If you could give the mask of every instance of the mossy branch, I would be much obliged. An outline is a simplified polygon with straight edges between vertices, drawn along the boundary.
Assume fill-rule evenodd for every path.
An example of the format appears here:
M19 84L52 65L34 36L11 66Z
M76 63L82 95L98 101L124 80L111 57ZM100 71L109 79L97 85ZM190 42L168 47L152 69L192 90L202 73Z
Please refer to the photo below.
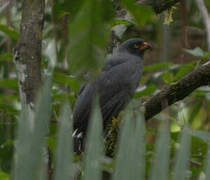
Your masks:
M202 86L205 86L210 84L210 61L208 61L208 62L195 69L195 70L188 74L178 81L172 84L168 87L164 88L157 94L151 98L144 104L145 110L145 119L147 120L151 118L162 111L162 110L178 101L183 99L191 93L196 89Z
M182 0L139 0L138 3L140 4L144 4L152 6L152 7L157 15L158 14L159 14L166 10L170 9L171 8L179 2Z

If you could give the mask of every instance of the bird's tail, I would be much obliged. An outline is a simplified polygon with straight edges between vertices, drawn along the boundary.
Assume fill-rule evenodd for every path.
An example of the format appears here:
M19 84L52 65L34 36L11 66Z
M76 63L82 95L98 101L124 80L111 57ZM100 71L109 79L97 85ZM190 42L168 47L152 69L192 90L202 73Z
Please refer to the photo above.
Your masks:
M74 131L72 135L73 141L73 147L74 153L75 151L78 155L79 154L84 151L84 138L85 138L82 132L81 132L77 129L75 130Z

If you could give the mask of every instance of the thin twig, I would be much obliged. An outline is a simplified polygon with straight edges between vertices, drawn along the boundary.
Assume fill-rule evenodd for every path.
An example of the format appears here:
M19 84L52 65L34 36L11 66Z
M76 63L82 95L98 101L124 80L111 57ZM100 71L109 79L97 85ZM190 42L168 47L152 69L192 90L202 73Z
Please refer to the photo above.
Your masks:
M5 2L7 1L0 3L0 14L9 6L10 2L10 1Z

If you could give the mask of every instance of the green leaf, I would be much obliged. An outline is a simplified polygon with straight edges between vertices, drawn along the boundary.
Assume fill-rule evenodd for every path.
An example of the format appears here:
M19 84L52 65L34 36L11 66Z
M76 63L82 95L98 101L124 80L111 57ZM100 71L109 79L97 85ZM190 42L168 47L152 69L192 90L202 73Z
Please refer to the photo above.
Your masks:
M123 180L132 179L144 179L145 173L145 131L144 116L139 112L136 113L136 118L135 120L132 111L133 113L133 107L131 110L131 107L135 106L134 100L129 106L124 114L123 120L121 123L121 128L118 145L118 151L116 155L116 163L115 170L113 176L113 180L117 180L119 179Z
M46 176L46 168L44 158L44 154L46 153L45 138L48 133L48 125L50 116L50 112L51 108L50 101L51 96L50 91L51 87L51 82L49 77L45 82L39 93L37 101L35 107L35 111L32 111L28 106L24 106L21 115L19 119L19 124L17 132L16 155L14 173L14 180L26 180L30 179L31 180L44 179Z
M113 26L120 25L124 25L129 26L133 24L134 23L128 20L120 19L115 19L113 20L109 23L111 27Z
M69 122L69 118L72 117L71 114L70 107L66 104L65 104L61 112L61 115L59 121L59 128L56 156L55 162L56 160L55 167L55 180L60 180L62 176L62 180L69 180L74 179L73 168L73 159L72 144L72 140L71 136L72 132L71 128L72 126L72 118Z
M150 180L154 180L158 179L162 180L166 180L168 179L169 163L170 145L170 131L168 119L162 119L161 126L160 126L158 135L157 139L155 143L155 147L156 151L155 156L154 163L152 163L152 172L150 178Z
M204 56L201 58L204 59L208 60L208 59L210 56L210 51L208 52L206 52Z
M206 175L205 180L209 180L210 178L210 147L207 149L209 149L207 153L206 163L205 170L205 177Z
M2 171L0 171L0 179L3 180L10 180L10 175Z
M14 58L13 57L12 53L4 53L0 55L0 61L10 61Z
M191 138L188 131L190 131L185 127L181 133L180 142L179 150L177 154L176 153L175 162L174 170L172 171L174 175L173 176L172 180L185 180L187 176L187 172L189 167L189 162L190 150Z
M77 91L78 91L80 87L80 83L75 77L69 76L63 73L58 72L54 72L53 75L53 81L57 83L65 84L69 84L68 85L72 90L76 92Z
M210 133L206 131L196 130L189 129L188 132L191 136L194 136L199 138L203 140L204 142L209 143L210 141Z
M199 47L197 47L193 49L184 49L185 52L193 56L199 57L203 57L205 54L203 50Z
M130 179L144 179L145 175L145 154L146 150L145 147L145 134L146 130L145 127L145 119L142 113L141 112L137 112L136 115L136 121L135 134L133 138L132 137L133 145L132 151L130 154L133 158L131 165L131 170L134 172L131 172L132 178ZM131 118L130 120L132 120Z
M191 71L192 71L193 67L194 69L196 65L196 62L191 62L180 66L177 73L176 74L174 78L174 81L176 81L183 77L184 76Z
M18 80L16 79L3 79L1 80L0 81L0 86L7 89L11 89L17 91L18 89Z
M135 98L139 98L139 97L151 95L156 89L156 86L154 84L150 84L150 85L146 87L146 88L141 90L137 90L137 91L134 96Z
M55 17L55 21L58 22L60 21L62 17L66 15L70 15L69 17L70 19L74 18L76 14L79 10L82 5L83 5L84 1L82 0L73 1L71 0L64 0L62 1L58 0L54 0L53 13Z
M99 107L98 99L93 99L95 100L94 105L93 111L92 111L90 120L88 130L87 140L85 152L84 167L84 175L82 176L82 180L98 180L102 178L102 173L101 169L102 163L102 143L103 139L102 134L102 118Z
M131 122L132 116L132 114L130 110L126 110L126 112L122 115L124 115L123 120L121 123L121 130L119 138L118 146L118 150L116 156L116 163L115 170L113 176L113 180L125 180L130 179L131 175L132 177L131 167L130 167L132 163L133 157L132 145L133 143L132 139L134 138L134 130L133 132L134 125L132 120ZM129 172L128 170L129 168Z
M174 74L173 73L169 71L165 71L162 75L162 79L167 83L169 84L173 82L174 80Z
M104 20L104 15L105 11L103 8L103 0L86 0L78 12L76 16L70 25L70 44L68 52L69 52L68 57L69 57L70 67L71 71L80 75L83 75L88 72L90 73L90 77L93 78L95 77L103 63L105 55L104 50L105 52L105 47L108 39L108 35L109 31Z
M13 29L8 27L8 26L1 24L0 25L0 31L4 32L4 33L14 40L17 41L19 35L17 31Z
M162 69L167 68L173 65L173 63L167 62L162 62L164 63L160 63L149 65L144 67L144 73L152 72L157 71Z
M152 17L154 14L154 12L151 7L143 5L137 4L136 0L120 0L121 3L123 7L125 7L133 16L135 20L139 25L143 25L147 22L152 19Z
M9 111L10 113L15 115L18 114L18 110L15 108L14 107L14 106L8 104L2 103L0 103L0 108L2 111L3 109L5 113L6 112Z
M197 102L199 103L194 104L193 108L192 106L192 111L189 118L189 123L192 124L192 123L200 111L201 107L202 107L203 103L202 101Z
M173 133L178 134L176 133L181 131L181 128L179 123L175 121L172 121L171 124L171 130L170 130L173 135Z

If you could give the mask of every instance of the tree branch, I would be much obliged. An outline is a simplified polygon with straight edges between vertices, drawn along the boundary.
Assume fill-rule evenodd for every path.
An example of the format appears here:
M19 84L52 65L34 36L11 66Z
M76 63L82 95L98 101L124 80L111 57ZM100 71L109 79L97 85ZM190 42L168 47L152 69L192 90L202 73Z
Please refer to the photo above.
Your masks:
M18 78L20 95L22 104L27 104L32 105L34 100L34 95L36 91L39 87L41 80L40 63L41 65L41 52L42 32L44 20L44 6L45 0L37 0L33 1L29 0L23 0L23 9L20 30L19 40L14 51L14 64L15 62Z
M144 104L145 110L145 119L147 120L151 118L162 111L162 110L178 101L183 99L199 87L203 86L208 85L210 84L210 61L207 62L207 63L201 66L182 78L182 79L172 84L168 87L165 88L160 92L156 95L151 98ZM196 2L200 11L202 15L205 27L206 27L207 35L208 50L210 50L210 18L206 7L203 1L204 0L196 0ZM154 3L150 5L152 5L156 13L159 13L169 8L181 0L163 0L162 3L156 4L157 0L146 0L144 0L148 2L151 1Z
M182 0L138 0L139 5L140 4L144 4L152 6L153 10L154 8L155 13L159 14L164 11L171 8L173 6L177 3L181 1Z
M210 61L208 61L208 62L201 66L196 69L175 83L171 84L170 86L165 88L160 92L151 98L144 104L145 110L145 119L147 120L151 118L162 111L162 110L178 101L183 99L191 93L197 88L201 86L209 85L210 83Z

